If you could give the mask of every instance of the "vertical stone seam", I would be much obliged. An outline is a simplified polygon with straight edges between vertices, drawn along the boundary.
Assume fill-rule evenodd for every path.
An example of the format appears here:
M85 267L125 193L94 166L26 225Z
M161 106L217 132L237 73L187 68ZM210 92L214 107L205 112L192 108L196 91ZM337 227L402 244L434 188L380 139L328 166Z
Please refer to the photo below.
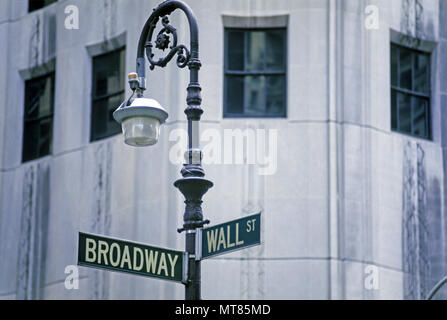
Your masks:
M95 175L94 197L92 211L93 214L91 228L92 232L102 234L109 235L112 221L112 217L110 213L111 207L111 190L112 154L111 141L106 141L95 146L95 169L94 177ZM91 299L109 299L109 282L110 274L104 271L92 270L92 281L93 287L90 294Z
M21 219L21 226L19 238L19 248L17 272L17 299L31 299L32 285L32 243L33 225L32 225L35 208L35 191L36 187L35 178L36 173L34 166L29 166L25 171L23 183L22 196L23 200L22 204Z

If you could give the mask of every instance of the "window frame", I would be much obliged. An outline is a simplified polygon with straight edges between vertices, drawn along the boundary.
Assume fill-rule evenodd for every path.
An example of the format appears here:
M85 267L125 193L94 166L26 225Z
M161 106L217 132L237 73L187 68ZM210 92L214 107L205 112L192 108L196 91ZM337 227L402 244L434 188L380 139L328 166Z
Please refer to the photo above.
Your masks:
M391 131L417 138L431 141L433 140L432 125L432 92L433 88L432 83L432 52L425 51L403 45L399 43L391 42L390 45L390 125ZM412 86L414 86L415 80L415 56L419 54L425 55L427 58L427 72L426 76L428 83L427 93L425 93L400 87L397 85L393 85L392 80L392 69L391 64L393 47L398 49L398 56L401 50L403 49L411 52L411 80ZM413 124L414 118L414 97L416 98L423 99L427 101L426 119L425 123L427 136L418 135L414 133L414 128ZM410 97L410 122L411 132L407 132L400 129L400 123L398 99L398 93ZM396 107L396 128L393 128L393 107ZM400 59L398 58L397 61L397 79L400 79ZM393 91L396 93L395 96L396 101L393 102Z
M52 146L54 134L54 120L55 98L55 94L56 90L55 86L56 82L55 79L56 75L54 70L45 74L32 78L25 80L24 87L24 94L25 100L24 107L22 137L22 154L21 159L23 164L35 160L40 159L47 156L52 155ZM29 101L27 93L28 83L34 81L38 81L45 78L51 78L51 88L52 90L51 95L50 110L48 114L43 116L39 115L35 118L27 118L27 102ZM39 154L40 144L41 146L41 141L40 128L36 147L37 151L33 157L26 159L24 158L25 154L25 138L26 140L25 131L28 124L44 121L51 118L51 123L50 127L49 138L50 140L48 153L43 154ZM40 104L39 107L40 110Z
M93 128L94 124L93 119L93 109L95 104L99 101L122 95L124 101L125 91L125 71L122 77L122 89L116 90L100 96L96 96L96 82L95 63L95 59L99 58L124 51L124 65L122 66L125 70L126 64L126 45L124 45L109 51L101 53L91 57L91 88L90 111L91 109L90 118L90 142L94 142L102 140L116 135L121 133L121 131L114 133L107 132L106 134L93 136Z
M287 118L288 100L288 26L275 26L273 27L224 27L224 64L223 81L224 85L223 96L223 118L267 118L278 119ZM279 114L247 114L231 113L227 111L227 76L239 76L243 78L247 76L273 76L276 75L284 76L284 105L283 112ZM244 67L247 62L247 36L248 32L267 31L271 31L273 30L283 30L284 32L285 40L283 56L284 60L284 67L283 71L270 71L266 70L260 71L237 71L228 69L228 61L229 57L228 50L228 31L242 31L244 34ZM245 97L245 86L244 89L244 96L243 109L245 113L246 104ZM267 90L264 90L264 100L267 101L266 97L267 95ZM264 70L266 66L266 59L264 59Z

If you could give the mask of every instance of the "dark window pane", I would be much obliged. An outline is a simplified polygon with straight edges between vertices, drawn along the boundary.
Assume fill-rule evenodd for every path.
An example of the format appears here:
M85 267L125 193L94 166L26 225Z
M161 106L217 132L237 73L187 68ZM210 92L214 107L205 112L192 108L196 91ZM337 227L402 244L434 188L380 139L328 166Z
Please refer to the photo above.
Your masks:
M124 98L124 94L119 95L115 96L109 98L108 105L109 108L108 113L108 133L111 135L121 133L121 126L118 122L117 123L113 117L113 113L122 102L123 102Z
M108 98L100 100L94 102L92 108L92 124L91 128L92 134L92 141L97 137L101 137L106 135L107 131L108 103Z
M399 131L411 134L411 101L410 96L405 94L399 93L398 96L398 115L399 127Z
M94 95L99 97L100 96L106 95L108 91L108 85L107 87L108 80L107 82L108 74L105 72L98 72L96 73L95 88Z
M272 30L266 32L266 64L267 70L274 71L278 71L284 70L285 62L285 50L286 52L285 43L285 30Z
M244 32L240 31L228 31L228 45L227 43L228 49L228 69L236 71L244 71Z
M265 115L266 111L265 94L265 76L246 76L244 81L245 85L245 114L250 115Z
M42 91L46 90L45 89L45 85L46 79L44 78L40 78L36 79L30 80L26 82L25 95L25 119L29 120L39 118L39 109Z
M28 161L34 159L38 157L38 147L39 139L40 125L38 121L33 122L24 124L23 147L22 158L23 162Z
M53 91L54 93L53 82L53 77L54 76L50 75L30 80L26 82L25 103L25 119L29 120L36 119L43 116L47 116L52 114L53 98L54 98Z
M428 94L429 92L429 60L427 54L415 54L414 61L415 65L414 66L414 91L423 93Z
M45 116L47 116L53 113L53 101L54 94L53 83L53 79L52 77L48 77L45 81L44 87L41 93L39 101L39 115L40 117Z
M57 2L57 0L29 0L28 3L28 12L31 12L39 9L51 4L55 2Z
M224 99L225 109L224 116L240 115L249 117L270 116L285 116L286 100L286 29L254 30L230 29L225 31L227 36L226 45L225 92Z
M400 62L399 65L399 84L400 88L406 88L404 89L412 90L412 53L410 50L401 48L399 51Z
M398 129L397 120L397 107L396 92L397 91L393 90L391 92L391 128L394 130Z
M399 50L397 46L393 45L391 45L391 85L396 86L398 86L397 77L398 79L397 73L398 75L398 58Z
M118 95L98 100L94 102L92 112L92 140L96 140L98 139L107 137L121 132L121 126L115 121L113 117L113 113L120 104L124 99L124 95Z
M252 31L247 33L247 62L246 71L264 71L265 42L265 32L261 31Z
M52 135L52 131L54 96L54 73L44 76L26 81L25 86L25 104L24 117L23 138L22 161L29 161L47 155L51 153Z
M430 55L431 54L391 44L391 83L393 87L391 90L391 126L393 130L397 130L404 133L424 138L430 138Z
M428 114L427 109L428 104L428 100L415 97L413 97L413 134L422 137L428 137L427 118Z
M225 99L226 103L226 112L233 114L243 114L243 107L244 89L243 76L226 76L226 95Z
M94 76L94 89L93 94L97 97L119 91L123 89L124 76L123 67L123 50L112 52L112 53L96 57L95 57L93 62L94 68L93 72Z
M284 113L285 107L285 101L286 97L285 92L285 76L267 76L266 79L266 91L267 95L266 110L267 114L272 115L279 115Z
M40 122L40 131L39 152L39 156L44 156L51 153L52 128L52 119L50 118L46 118Z
M91 117L91 140L96 140L116 134L121 131L120 125L113 119L113 113L124 99L124 83L125 61L125 50L121 49L116 51L99 56L93 58L92 110Z

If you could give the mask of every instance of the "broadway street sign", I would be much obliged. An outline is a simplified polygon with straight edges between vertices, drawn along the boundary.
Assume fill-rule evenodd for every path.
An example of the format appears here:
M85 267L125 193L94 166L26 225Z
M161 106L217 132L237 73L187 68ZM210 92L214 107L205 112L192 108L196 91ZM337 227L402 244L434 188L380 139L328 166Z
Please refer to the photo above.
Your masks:
M260 244L260 240L261 218L260 213L253 215L203 229L201 233L202 254L201 258L207 258L212 256L229 252Z
M150 246L143 244L79 232L78 264L82 266L94 267L152 277L181 282L186 278L186 268L183 264L188 259L184 259L183 252Z

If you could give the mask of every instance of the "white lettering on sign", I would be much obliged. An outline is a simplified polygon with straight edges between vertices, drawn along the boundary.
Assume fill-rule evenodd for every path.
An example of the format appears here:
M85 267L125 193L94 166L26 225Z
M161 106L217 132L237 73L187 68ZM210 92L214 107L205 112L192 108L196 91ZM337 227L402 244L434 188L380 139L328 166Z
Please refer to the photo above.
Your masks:
M211 230L207 231L208 250L208 252L212 252L216 251L216 245L218 229L213 229L215 230Z
M132 269L131 263L130 260L130 256L129 249L127 245L124 246L123 255L121 261L120 268L124 268L124 264L127 263L127 267L128 269Z
M116 267L119 265L120 259L120 253L121 251L119 246L117 243L113 243L110 247L110 262L112 266ZM113 260L113 256L115 256L118 258L115 260ZM114 254L114 249L116 252L116 254Z
M235 243L231 243L230 240L230 225L228 225L227 228L227 248L230 248L235 246Z
M87 238L86 241L86 253L85 258L87 262L95 262L96 260L96 251L95 253L96 247L96 243L94 239L91 239ZM91 258L90 256L90 252L93 256Z
M147 250L145 250L146 268L147 272L150 273L156 274L156 267L158 256L158 251L156 251L150 250L149 256Z
M247 227L246 231L249 232L255 231L255 225L256 219L250 219L252 220L248 220L247 223Z
M158 270L157 274L160 275L162 270L164 271L166 277L167 276L168 276L166 261L166 258L164 253L162 253L160 257L160 261Z
M231 243L231 231L232 225L227 225L227 228L222 227L209 230L206 231L207 242L208 246L208 253L216 252L222 249L232 248L235 247L240 246L244 244L244 240L239 240L239 223L235 223L234 227L235 241ZM253 232L254 230L254 221L253 223ZM252 221L256 219L252 219Z
M108 255L106 255L109 249L109 246L107 242L100 240L98 242L98 263L101 263L101 258L103 255L104 259L104 264L108 265L107 256Z
M178 257L177 255L174 255L174 260L171 255L171 254L168 253L168 257L171 267L171 277L175 276L174 275L174 267L177 261Z
M140 248L136 247L134 247L133 262L133 268L135 271L139 271L142 270L144 261L143 256L143 252ZM140 263L137 267L137 255L141 256L140 257L139 259Z
M218 252L219 251L222 244L224 250L225 248L226 250L225 235L223 228L222 226L219 230L219 239L217 247Z
M241 241L238 240L239 236L239 223L236 223L236 245L240 245L244 244L244 241L243 240Z
M144 249L134 246L125 245L120 247L118 243L114 242L112 243L101 240L97 240L90 238L86 238L85 255L85 261L87 262L105 265L109 265L123 269L127 269L137 271L145 271L152 274L169 277L175 277L175 269L179 259L179 255L153 249Z

